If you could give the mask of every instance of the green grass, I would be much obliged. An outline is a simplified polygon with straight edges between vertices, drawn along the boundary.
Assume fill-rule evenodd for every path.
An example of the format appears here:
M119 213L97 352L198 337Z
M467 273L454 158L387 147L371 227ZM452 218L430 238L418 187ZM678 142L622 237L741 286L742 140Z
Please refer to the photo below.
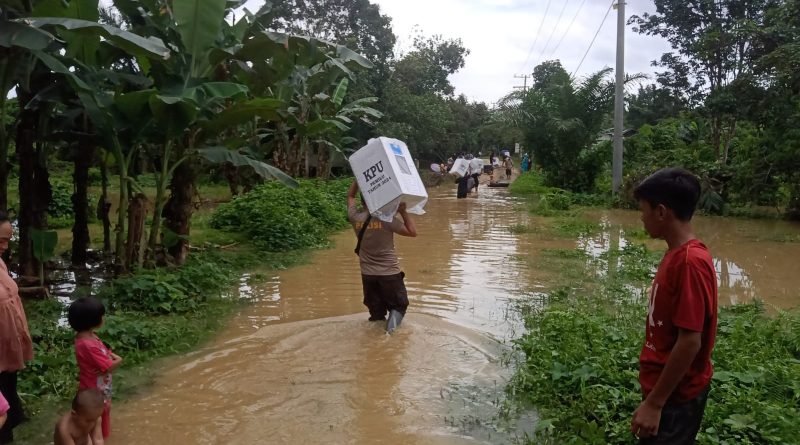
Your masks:
M554 266L562 268L562 284L547 294L538 294L528 303L522 302L517 306L524 318L526 331L515 343L516 373L507 388L510 398L505 407L508 414L531 406L540 415L535 437L527 439L530 444L628 444L633 442L629 429L631 415L641 399L638 377L638 356L641 347L646 309L646 288L660 255L641 246L633 245L588 262L580 250L546 250L543 256ZM699 444L771 444L794 443L800 430L796 421L800 414L800 313L781 312L777 317L767 317L759 303L721 309L714 356L715 375L702 429L698 437Z

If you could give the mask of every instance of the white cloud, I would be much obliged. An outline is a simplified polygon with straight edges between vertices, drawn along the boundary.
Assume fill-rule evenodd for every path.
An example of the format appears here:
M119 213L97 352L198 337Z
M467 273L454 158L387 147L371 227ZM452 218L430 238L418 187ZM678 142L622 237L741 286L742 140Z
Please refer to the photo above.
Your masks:
M569 72L573 72L582 58L610 5L610 0L586 0L568 34L567 26L583 0L371 0L381 7L382 12L391 17L400 51L407 50L414 27L418 25L425 34L440 34L446 38L461 38L471 53L467 58L465 67L451 78L457 93L463 93L473 100L493 102L521 83L521 79L513 79L515 74L530 73L537 62L558 58ZM652 73L650 62L669 49L668 43L661 38L644 36L634 33L628 25L626 29L626 71ZM576 74L582 76L615 65L617 12L612 9L587 57ZM626 17L656 10L651 0L631 0L626 7ZM247 5L252 11L262 4L263 0L250 0ZM559 40L565 36L556 54L550 55ZM560 21L556 21L565 2L567 3ZM553 36L546 52L545 45L552 32ZM537 39L538 29L544 18L544 24ZM548 2L550 7L545 18Z

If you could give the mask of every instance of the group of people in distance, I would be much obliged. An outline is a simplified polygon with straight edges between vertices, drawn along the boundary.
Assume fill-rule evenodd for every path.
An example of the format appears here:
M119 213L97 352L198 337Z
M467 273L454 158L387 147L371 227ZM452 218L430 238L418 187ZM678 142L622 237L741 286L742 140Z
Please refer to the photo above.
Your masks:
M122 363L122 359L111 351L94 333L103 323L105 308L99 300L92 298L81 298L71 304L68 311L68 322L76 333L74 344L78 373L77 392L73 400L71 411L63 416L55 426L54 445L102 445L110 432L111 372ZM5 262L0 258L0 444L14 442L13 429L25 420L22 405L17 389L17 373L24 368L24 363L33 359L34 352L26 317L16 282L10 277ZM6 214L0 212L0 255L7 252L13 229Z

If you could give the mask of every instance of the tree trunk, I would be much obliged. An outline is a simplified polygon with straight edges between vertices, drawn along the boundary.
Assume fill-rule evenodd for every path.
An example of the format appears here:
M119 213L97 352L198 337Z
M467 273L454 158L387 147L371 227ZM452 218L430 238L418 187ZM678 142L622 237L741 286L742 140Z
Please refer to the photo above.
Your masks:
M4 211L8 211L8 150L14 126L6 126L7 112L7 93L11 86L12 67L10 61L15 60L12 56L13 52L11 48L0 47L0 59L6 60L0 64L0 210ZM15 116L11 122L17 121L18 116Z
M230 163L225 163L222 167L224 175L228 183L229 189L232 197L236 197L239 192L240 181L239 174L239 168Z
M89 219L88 185L89 179L89 170L95 150L94 142L86 137L80 139L74 158L74 191L72 198L74 217L74 224L72 229L73 237L71 259L72 265L85 265L88 259L88 250L90 242L90 238L88 225ZM88 135L90 128L87 120L84 124L84 133Z
M303 167L303 178L307 178L311 177L311 168L310 164L311 154L308 150L301 150L301 164Z
M128 210L128 229L125 256L126 264L130 265L137 264L140 257L139 252L145 248L142 244L145 232L144 227L147 214L147 197L140 193L132 197L129 203Z
M16 141L16 150L20 165L19 184L19 195L20 195L18 224L19 228L19 273L24 276L33 276L38 274L40 266L33 253L31 237L31 229L47 229L47 211L52 193L49 182L49 177L45 162L46 156L44 145L37 145L35 141L37 135L42 135L46 133L45 129L40 127L40 117L42 110L37 109L27 110L21 105L20 120L17 128ZM29 103L33 96L32 92L18 87L17 94L21 104Z
M790 187L790 198L786 210L786 218L790 220L796 221L800 221L800 178L798 175L794 175L792 183Z
M318 149L317 177L323 179L329 179L331 168L331 163L330 148L323 144L318 144Z
M711 145L714 150L717 160L721 160L721 118L717 116L713 116L711 121L712 129L711 141Z
M180 164L173 173L170 184L170 197L164 208L165 227L181 237L176 244L168 247L169 254L173 257L176 264L183 265L187 259L189 243L187 239L190 233L191 218L195 208L193 201L196 195L196 188L195 184L198 170L196 160L190 157ZM182 154L177 157L182 157Z
M732 119L731 127L726 137L723 145L724 149L722 157L721 164L726 165L728 161L732 141L735 135L737 123L736 119Z
M116 136L112 134L115 156L119 173L119 196L117 212L117 224L115 228L115 247L114 251L115 261L115 272L119 274L128 272L128 263L126 261L125 248L126 234L127 212L129 201L129 195L128 165L129 157L126 157L123 151L122 146Z
M101 187L102 191L97 206L97 218L103 223L103 246L104 254L109 255L111 252L111 236L110 232L111 226L110 215L109 215L112 204L108 196L108 188L109 184L108 179L108 170L105 155L101 164Z
M300 141L301 137L299 135L295 135L292 140L287 150L288 154L287 159L287 169L290 175L294 177L298 177L300 173Z

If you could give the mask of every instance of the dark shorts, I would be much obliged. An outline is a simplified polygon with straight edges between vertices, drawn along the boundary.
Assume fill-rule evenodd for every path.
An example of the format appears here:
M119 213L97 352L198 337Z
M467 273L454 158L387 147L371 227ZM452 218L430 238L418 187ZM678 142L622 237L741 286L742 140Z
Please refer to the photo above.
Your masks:
M693 399L685 403L677 404L668 402L662 410L657 436L639 440L639 445L691 445L695 443L696 436L700 428L708 396L709 388L707 388Z
M367 275L362 275L362 283L364 295L363 303L369 310L371 317L376 318L382 318L391 310L396 310L404 314L409 304L407 293L404 283L404 278L405 274L401 272L400 274L383 276Z
M512 174L512 170L510 169L506 169L506 176L510 177Z

